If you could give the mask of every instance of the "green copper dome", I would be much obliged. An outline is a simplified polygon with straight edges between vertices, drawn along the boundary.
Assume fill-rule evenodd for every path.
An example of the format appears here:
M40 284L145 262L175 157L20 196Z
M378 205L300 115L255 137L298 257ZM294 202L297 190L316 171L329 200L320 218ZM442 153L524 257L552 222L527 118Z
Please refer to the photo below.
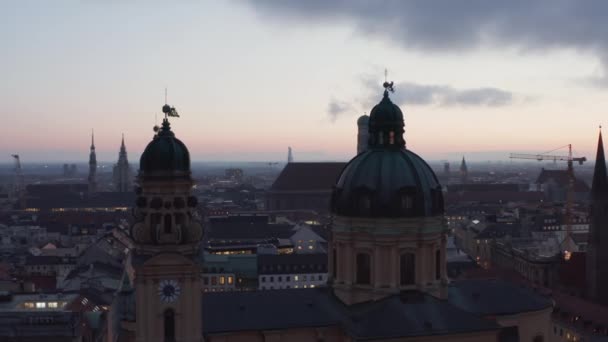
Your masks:
M186 176L190 176L190 159L189 152L185 144L175 137L174 133L171 131L169 121L164 118L162 126L151 142L148 144L140 158L140 176L147 177L163 177Z
M332 194L331 209L334 214L350 217L422 217L443 214L443 196L441 186L429 165L419 156L405 147L403 114L400 108L391 101L386 90L382 99L370 112L369 125L369 150L359 154L348 163L342 172Z

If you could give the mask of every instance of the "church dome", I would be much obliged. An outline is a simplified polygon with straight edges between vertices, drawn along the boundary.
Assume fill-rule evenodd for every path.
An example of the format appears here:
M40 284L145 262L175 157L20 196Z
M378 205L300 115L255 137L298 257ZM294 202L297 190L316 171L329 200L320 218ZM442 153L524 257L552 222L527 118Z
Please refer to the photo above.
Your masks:
M363 115L359 117L357 121L357 125L361 126L362 125L368 125L369 121L369 116L367 115Z
M402 112L398 106L392 103L388 95L388 91L385 91L382 101L371 110L369 132L370 138L369 149L353 158L342 171L332 195L331 209L334 214L350 217L422 217L443 214L443 198L441 186L434 172L424 160L413 152L405 148L403 133L404 122Z
M190 174L190 157L189 152L185 144L175 137L175 134L171 131L169 121L164 119L162 126L151 142L148 144L140 158L140 175L145 176L182 176Z

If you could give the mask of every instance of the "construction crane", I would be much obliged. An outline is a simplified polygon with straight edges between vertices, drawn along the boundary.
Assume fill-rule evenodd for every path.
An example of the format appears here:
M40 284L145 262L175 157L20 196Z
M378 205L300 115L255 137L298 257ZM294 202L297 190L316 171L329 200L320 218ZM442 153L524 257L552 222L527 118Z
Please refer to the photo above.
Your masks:
M24 183L21 165L20 158L18 154L13 154L11 155L14 160L14 175L13 192L13 196L17 198L21 207L25 206L24 205Z
M566 221L565 254L571 253L573 249L570 243L572 241L571 237L572 229L572 207L573 203L575 179L573 167L573 163L576 162L580 165L587 161L587 157L573 157L572 149L572 145L569 144L542 154L520 154L514 153L510 154L510 159L530 159L540 161L547 160L556 162L559 161L566 161L567 163L568 185L566 203L565 220ZM566 147L568 147L568 156L554 155L547 154Z

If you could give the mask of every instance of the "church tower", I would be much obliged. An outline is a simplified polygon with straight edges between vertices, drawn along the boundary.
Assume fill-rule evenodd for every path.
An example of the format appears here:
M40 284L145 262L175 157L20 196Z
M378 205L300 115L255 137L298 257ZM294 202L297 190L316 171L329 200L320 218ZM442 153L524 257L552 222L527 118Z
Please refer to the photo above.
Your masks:
M357 125L358 130L357 137L357 154L364 152L367 150L369 144L368 140L369 140L369 115L363 115L357 119Z
M592 183L591 196L591 222L588 237L588 245L586 255L586 274L587 296L597 302L608 306L608 199L608 181L602 136L600 131L597 149L596 161Z
M459 172L460 172L461 183L465 185L468 181L468 169L464 156L463 156Z
M190 157L187 147L175 135L171 130L167 116L178 116L174 108L164 105L163 110L165 116L162 126L142 154L137 179L136 222L131 229L131 237L135 246L131 258L131 265L134 271L136 299L136 342L143 342L198 342L202 341L201 286L200 267L196 260L199 253L199 246L202 235L202 225L198 222L196 213L197 199L192 194L194 182L191 176Z
M117 164L113 167L113 179L117 192L126 192L130 191L132 183L132 174L130 166L128 162L126 149L124 139L124 135L123 133L122 140Z
M89 160L89 164L88 187L88 192L91 194L97 191L96 175L97 168L96 155L94 141L94 134L92 131L91 140L90 153Z
M331 248L329 266L334 293L347 305L379 299L408 290L416 290L441 298L447 298L447 281L445 257L447 228L443 218L443 199L441 187L433 171L423 159L407 148L404 136L404 122L402 110L390 100L389 93L392 89L392 83L386 83L383 99L371 110L369 118L369 141L365 149L349 162L342 171L332 195L331 209L333 217L330 244Z

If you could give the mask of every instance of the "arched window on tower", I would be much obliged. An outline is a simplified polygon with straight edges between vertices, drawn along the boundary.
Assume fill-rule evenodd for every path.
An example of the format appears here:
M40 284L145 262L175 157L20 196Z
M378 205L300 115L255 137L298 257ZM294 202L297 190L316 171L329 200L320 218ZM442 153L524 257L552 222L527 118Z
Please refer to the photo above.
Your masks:
M441 254L440 250L437 250L435 254L435 279L438 280L441 278Z
M403 286L411 285L415 284L415 253L405 253L400 255L400 284Z
M356 283L365 285L367 284L371 284L371 258L370 254L366 253L358 253L356 256Z
M165 214L164 219L164 233L167 234L171 234L172 232L172 219L170 214Z
M394 145L395 143L395 135L394 131L390 131L389 134L389 143L390 145Z
M171 309L166 309L163 314L164 318L164 341L167 342L175 342L175 314L173 310Z

